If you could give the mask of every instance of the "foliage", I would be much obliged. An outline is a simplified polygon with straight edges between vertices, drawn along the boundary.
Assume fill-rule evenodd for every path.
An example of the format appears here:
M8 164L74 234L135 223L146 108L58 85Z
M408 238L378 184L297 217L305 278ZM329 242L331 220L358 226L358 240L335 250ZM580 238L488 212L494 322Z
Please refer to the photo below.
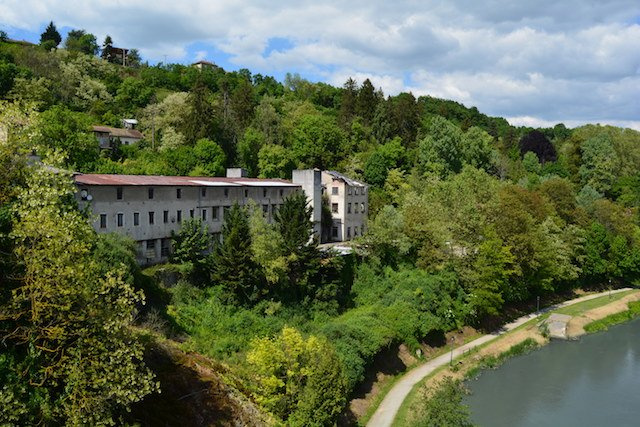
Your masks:
M585 325L584 328L587 333L593 333L606 330L611 326L631 320L640 316L640 302L635 301L628 303L628 310L618 313L612 314L604 318L592 322Z
M102 276L100 265L93 260L90 252L93 233L85 218L69 203L74 190L68 175L42 166L31 171L25 188L20 192L13 235L16 243L15 253L23 269L21 282L12 294L10 301L2 309L4 340L12 343L21 356L32 361L22 375L48 396L37 410L42 420L50 419L73 424L111 424L118 413L156 389L151 373L142 365L142 347L130 329L133 318L134 304L143 300L143 295L124 282L117 270Z
M183 221L178 233L172 235L173 249L171 256L172 261L176 263L189 264L193 269L193 278L196 283L201 283L206 269L206 257L211 245L210 239L206 225L202 223L202 220L198 218L191 218Z
M533 130L522 137L519 142L519 146L522 156L528 152L532 152L537 155L538 159L543 163L556 161L557 155L555 148L546 136L541 132L537 130Z
M468 409L463 403L464 394L468 392L459 380L455 380L450 377L446 377L434 386L432 390L423 391L421 397L418 402L420 406L417 411L416 418L413 424L417 426L434 427L446 426L457 427L473 427Z
M254 301L258 296L258 285L260 278L256 275L257 270L251 248L251 236L247 210L236 203L224 213L224 223L222 229L222 242L215 244L211 260L211 281L220 286L233 298L240 302Z
M65 41L65 48L70 51L80 52L89 55L95 55L99 52L99 47L97 43L96 38L93 34L88 33L84 30L70 30Z
M258 402L283 419L288 420L290 425L326 425L335 421L345 404L345 382L337 356L328 341L314 336L304 339L296 329L285 327L275 339L263 338L252 341L246 360L252 368L255 385L254 394Z
M55 48L59 45L62 40L62 38L52 20L40 37L40 44L47 47Z

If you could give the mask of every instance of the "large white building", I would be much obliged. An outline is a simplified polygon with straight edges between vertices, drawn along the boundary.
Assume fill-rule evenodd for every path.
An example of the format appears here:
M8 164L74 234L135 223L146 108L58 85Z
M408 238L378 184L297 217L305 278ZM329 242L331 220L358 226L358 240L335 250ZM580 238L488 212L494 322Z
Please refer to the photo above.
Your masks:
M188 218L200 218L215 238L221 231L225 213L235 202L244 206L253 201L263 212L268 221L273 221L275 213L283 203L285 197L297 190L304 190L313 208L314 231L320 236L320 218L323 193L329 194L333 217L332 240L337 241L349 240L365 232L366 212L368 208L366 186L334 172L321 172L317 170L294 171L293 180L246 178L240 169L229 169L226 177L194 177L92 174L76 174L74 178L78 190L77 197L81 208L89 207L93 215L92 224L97 233L116 232L130 237L138 243L138 259L141 264L149 264L166 260L171 253L171 234L180 230L182 221Z

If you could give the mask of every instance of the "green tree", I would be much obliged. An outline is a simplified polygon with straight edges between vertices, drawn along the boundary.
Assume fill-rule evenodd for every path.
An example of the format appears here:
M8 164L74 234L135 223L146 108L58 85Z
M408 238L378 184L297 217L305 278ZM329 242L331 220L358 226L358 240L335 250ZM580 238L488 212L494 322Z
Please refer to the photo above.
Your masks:
M254 259L261 268L268 284L273 285L280 283L285 276L287 271L287 259L284 252L284 244L282 236L278 231L275 225L267 222L262 210L257 205L253 205L250 216L249 221L251 237L251 247Z
M272 339L268 338L256 339L251 342L247 360L252 367L252 375L255 386L253 393L258 402L290 425L299 426L320 426L334 423L346 403L346 384L339 360L334 350L328 341L312 335L305 339L295 328L285 327L278 336Z
M587 185L599 192L605 194L609 192L617 176L617 170L619 166L619 160L610 137L604 133L584 141L581 147L582 155L582 164L579 170L579 174L583 185Z
M113 51L113 41L110 35L107 35L102 45L101 51L100 55L102 59L112 63L116 61L117 61L117 59L114 54Z
M190 176L224 176L226 161L226 156L220 145L213 141L206 139L202 139L197 141L193 149L192 154L197 163L196 167L189 172Z
M417 414L414 425L422 427L473 427L473 423L471 422L468 408L463 403L463 398L466 391L463 384L459 380L455 380L450 377L446 377L430 390L423 391L421 398L419 400L420 407L417 408Z
M237 158L239 161L241 166L246 169L251 177L256 177L258 173L259 154L261 149L265 143L265 137L263 133L252 127L248 127L245 131L242 137L238 142L237 149Z
M364 171L364 178L367 183L380 187L383 186L391 169L402 167L405 160L406 152L403 146L400 138L394 138L393 140L377 147L376 149L366 161Z
M302 190L289 195L284 199L283 204L274 217L277 228L283 240L283 250L288 262L288 290L287 294L298 300L316 284L311 281L317 270L319 260L318 241L313 232L313 224L311 219L312 209L308 204L306 196Z
M339 118L339 122L343 129L349 129L351 125L351 122L356 113L356 107L358 92L357 83L353 78L348 78L343 87L340 103Z
M92 257L91 249L95 234L85 218L73 204L73 195L76 191L69 174L46 167L37 167L31 171L24 189L20 192L13 235L16 243L15 254L23 268L19 286L12 294L10 302L2 310L4 337L21 357L30 360L28 368L20 373L27 387L37 387L42 397L34 410L38 423L81 425L113 424L117 416L132 404L157 389L150 371L142 365L143 347L131 330L135 303L143 302L144 296L125 283L117 269L102 276L100 267Z
M291 172L294 168L294 163L287 149L283 146L271 144L266 144L259 149L258 156L258 160L259 178L286 178L290 176Z
M52 20L48 26L47 26L45 30L40 36L40 44L48 50L52 48L56 48L62 40L62 38Z
M206 225L198 218L190 218L182 222L179 232L172 234L173 250L171 257L172 261L179 263L189 263L196 267L203 265L206 260L206 255L211 243Z
M292 149L300 167L315 168L325 169L334 167L342 157L344 150L345 137L342 131L334 122L331 118L318 115L307 115L301 118L294 131Z
M224 212L224 221L222 229L222 242L215 245L211 262L211 278L214 283L221 286L227 293L238 301L246 303L255 301L259 294L259 286L260 280L257 274L257 269L253 258L251 236L247 210L235 203L232 207Z
M65 41L65 48L70 51L79 52L89 55L95 55L99 52L99 47L97 43L96 38L93 34L88 33L84 30L70 30Z
M196 81L187 98L187 110L184 122L184 129L183 133L187 139L188 143L193 144L198 140L204 138L214 138L217 126L214 108L211 97L211 92L203 78L199 76Z
M357 114L364 120L364 125L370 125L374 118L377 106L380 101L378 94L376 94L375 89L371 82L367 77L364 81L358 92L356 107Z

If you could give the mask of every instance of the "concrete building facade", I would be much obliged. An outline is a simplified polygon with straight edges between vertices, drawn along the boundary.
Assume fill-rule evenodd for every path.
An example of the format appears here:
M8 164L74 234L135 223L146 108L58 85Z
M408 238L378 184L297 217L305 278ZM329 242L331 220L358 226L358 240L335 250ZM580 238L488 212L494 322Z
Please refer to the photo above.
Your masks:
M282 204L285 197L301 187L286 180L238 178L206 177L199 178L185 177L79 174L74 177L78 189L77 198L81 208L89 206L93 214L92 226L99 233L116 232L130 237L138 243L138 260L142 265L165 261L171 253L171 233L180 231L181 222L189 218L201 218L215 239L221 231L225 213L236 201L240 206L255 202L269 221L273 221L273 215Z
M364 234L366 229L368 210L368 186L361 182L349 178L335 171L322 171L322 184L325 192L328 196L333 222L329 238L333 241L347 241Z
M336 172L313 170L297 170L293 172L293 180L247 178L242 168L228 169L227 177L191 177L93 174L75 174L74 179L78 189L77 198L80 208L89 208L93 214L92 225L98 233L116 232L128 236L138 243L138 260L142 265L166 261L171 253L171 234L180 231L182 221L191 218L201 218L213 238L219 238L226 211L235 203L245 205L254 202L270 223L288 195L303 189L313 210L312 217L315 233L321 237L321 218L323 193L327 195L332 211L333 226L329 234L332 241L346 241L363 234L365 230L368 207L368 189L365 184L352 180Z

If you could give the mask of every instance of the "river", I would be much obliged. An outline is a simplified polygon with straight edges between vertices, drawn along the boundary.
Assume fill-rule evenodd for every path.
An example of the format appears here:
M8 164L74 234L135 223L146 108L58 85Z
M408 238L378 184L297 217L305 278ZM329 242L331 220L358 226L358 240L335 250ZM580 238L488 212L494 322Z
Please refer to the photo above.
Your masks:
M473 422L483 427L498 427L561 426L565 427L640 426L640 319L628 323L611 327L608 331L585 336L577 341L554 341L548 345L526 355L510 359L498 369L485 371L475 380L465 383L472 393L465 400L470 410Z

